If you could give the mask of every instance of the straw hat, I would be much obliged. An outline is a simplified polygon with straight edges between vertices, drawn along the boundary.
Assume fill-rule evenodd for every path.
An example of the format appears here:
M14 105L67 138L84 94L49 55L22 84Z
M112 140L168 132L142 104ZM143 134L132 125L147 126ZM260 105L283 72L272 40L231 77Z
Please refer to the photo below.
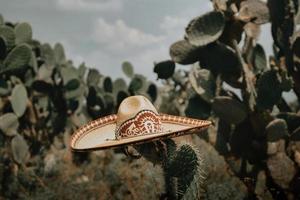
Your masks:
M81 151L96 150L122 146L147 142L189 134L196 133L207 128L212 123L209 121L201 120L184 117L163 114L159 114L155 108L149 100L143 96L132 96L123 100L120 105L117 114L115 114L100 118L90 122L77 130L72 136L70 145L73 151Z

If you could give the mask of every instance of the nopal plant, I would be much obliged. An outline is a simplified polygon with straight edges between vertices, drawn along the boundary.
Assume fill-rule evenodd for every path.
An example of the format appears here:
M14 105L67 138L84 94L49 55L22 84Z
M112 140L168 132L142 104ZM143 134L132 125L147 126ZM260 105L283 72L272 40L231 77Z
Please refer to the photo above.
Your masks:
M296 199L300 198L299 188L300 122L299 108L300 98L300 77L299 58L300 46L298 0L270 0L266 1L256 0L226 1L211 0L214 10L194 18L187 24L183 38L173 43L170 47L170 60L156 64L154 71L162 81L164 85L164 100L161 105L161 110L172 113L181 114L202 119L212 119L216 127L215 133L208 134L206 138L218 151L223 156L233 172L243 183L248 189L248 195L250 199ZM273 39L273 54L268 57L263 47L259 42L261 27L265 24L271 24L271 34L269 39ZM208 199L224 199L221 194L219 198L215 191L225 192L225 188L217 188L216 184L206 186ZM176 64L193 66L184 70L174 70ZM284 97L285 92L291 95Z
M63 46L59 43L53 46L47 43L42 43L34 39L31 26L27 23L15 23L5 22L1 15L0 20L0 183L0 197L13 199L24 198L29 198L33 195L42 191L48 195L52 194L43 179L61 172L54 170L56 159L53 152L68 152L68 138L73 131L90 120L114 113L123 99L131 95L144 95L154 102L158 99L158 87L143 75L134 73L134 69L131 63L127 61L122 64L122 70L129 80L129 84L122 78L112 79L108 76L102 75L98 70L88 67L83 63L77 67L66 57ZM147 158L159 154L159 158L150 161L154 163L160 163L163 169L165 180L165 197L177 199L186 199L190 196L195 198L200 195L199 191L201 179L201 158L195 147L185 143L178 146L171 140L163 142L157 142L155 147L151 144L141 147L136 147L143 157ZM74 153L71 158L76 166L89 161L89 154ZM152 147L153 155L148 152Z
M88 68L84 63L77 67L67 59L62 45L58 43L53 46L33 39L32 27L27 23L8 23L0 15L0 196L9 199L28 198L34 194L55 195L43 181L48 176L55 176L56 170L52 170L55 159L52 152L67 152L67 140L71 132L88 121L115 112L122 100L130 95L141 94L156 102L162 112L213 120L215 125L203 138L196 147L187 143L177 144L171 139L134 147L140 155L154 164L160 164L163 173L165 189L162 199L274 199L299 198L300 134L299 97L300 93L299 68L299 17L297 0L270 0L266 1L252 0L211 0L214 10L194 18L187 24L184 36L170 46L170 60L155 63L154 71L162 81L164 88L158 89L156 85L141 74L135 74L132 64L128 62L122 63L122 68L130 83L121 78L114 80L95 69ZM109 177L109 187L102 182L101 189L111 187L111 191L103 193L118 195L118 191L124 190L121 194L127 194L132 191L124 189L124 179L120 182L117 175L104 166L105 170L93 176L99 182L102 173ZM262 24L270 24L273 41L273 54L268 57L262 45L258 41ZM84 165L89 162L90 156L86 154L72 154L72 161L77 165ZM118 157L115 153L101 157L101 165L114 166ZM204 183L201 171L204 166L196 148L203 149L208 174ZM75 182L84 184L76 185L76 195L86 190L85 185L87 178L83 176ZM291 102L283 97L284 92L294 93L297 101ZM178 65L193 65L185 70L175 70ZM66 191L74 185L65 184Z

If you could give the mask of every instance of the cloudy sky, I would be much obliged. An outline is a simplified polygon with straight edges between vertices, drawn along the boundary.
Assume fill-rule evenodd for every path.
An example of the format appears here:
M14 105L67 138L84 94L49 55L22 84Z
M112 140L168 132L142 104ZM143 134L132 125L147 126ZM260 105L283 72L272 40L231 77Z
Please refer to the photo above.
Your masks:
M156 77L153 72L153 62L157 62L169 58L169 46L184 35L184 29L188 22L194 17L213 9L209 0L189 0L188 3L184 0L83 0L25 0L4 0L0 0L0 12L7 21L18 22L29 22L33 27L33 33L35 38L43 42L47 42L53 45L57 42L61 42L64 46L68 58L73 60L77 65L84 61L89 67L93 67L99 69L101 73L115 77L121 76L121 63L126 60L130 61L134 66L136 72L141 73L153 79ZM269 32L269 27L265 25L261 40L263 44L270 47L270 40L265 32Z

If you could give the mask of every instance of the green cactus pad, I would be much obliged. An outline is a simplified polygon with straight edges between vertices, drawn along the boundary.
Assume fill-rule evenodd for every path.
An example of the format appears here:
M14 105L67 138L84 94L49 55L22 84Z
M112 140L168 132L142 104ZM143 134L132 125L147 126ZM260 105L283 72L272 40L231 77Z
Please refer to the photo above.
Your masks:
M28 99L27 92L26 88L21 84L19 84L15 86L12 91L11 99L10 99L13 110L15 114L19 117L21 117L24 113L26 109Z
M31 24L25 23L20 23L16 25L15 30L16 40L16 44L27 43L31 41L32 39L32 29L30 25Z
M257 101L257 106L262 109L272 109L274 105L278 103L280 100L282 91L281 87L280 82L278 79L277 72L273 70L270 70L265 72L261 75L257 81L256 85L257 89L257 98L256 103Z
M254 73L257 74L266 71L268 68L267 64L267 60L265 52L263 48L260 44L258 44L254 47L252 57L252 62L254 69Z
M78 74L81 79L84 79L87 69L87 68L83 62L82 65L81 63L78 69Z
M152 83L150 83L147 90L147 94L152 98L150 99L154 102L157 98L157 93L158 93L156 85Z
M37 75L39 80L48 81L52 80L51 79L51 77L53 73L53 67L45 64L44 64L40 66L38 70Z
M174 156L169 163L169 167L168 169L170 174L173 176L178 178L183 177L189 173L195 173L195 172L197 169L199 164L197 155L195 151L191 146L187 144L183 144L183 145L179 147Z
M112 93L113 89L113 85L112 81L110 77L105 77L103 80L102 86L104 90L105 91L111 93Z
M201 69L197 66L193 66L189 73L189 80L193 88L201 97L202 98L209 103L210 103L214 96L216 87L215 80L213 76L209 70L205 69Z
M146 82L145 77L144 77L140 75L135 75L132 79L129 85L129 86L128 90L133 93L138 92L142 90L146 87Z
M78 73L76 68L75 67L71 67L67 66L69 67L62 67L60 70L61 76L63 80L64 85L65 85L70 81L74 79L78 79Z
M210 116L211 110L211 105L209 104L205 101L199 96L197 94L189 99L188 104L185 110L185 112L186 116L194 118L202 119L206 119Z
M1 69L0 72L1 73L16 71L25 67L28 65L31 59L31 55L32 55L30 46L26 44L21 44L16 47L9 53L4 61L4 68Z
M4 39L5 38L6 43L7 47L7 50L10 50L13 46L14 48L16 36L15 35L13 28L10 27L5 25L0 25L0 37L1 35Z
M78 81L76 84L74 80L73 84L75 85L72 86L73 90L67 90L65 94L66 99L78 98L84 95L85 91L85 87L84 85L80 83L80 81L76 80ZM78 84L79 83L79 86ZM76 86L78 87L75 87Z
M53 88L52 84L49 83L42 80L37 80L33 82L32 85L32 89L40 93L46 93L44 94L52 93L50 92L54 89Z
M62 64L66 62L66 58L64 49L62 45L63 44L57 43L56 43L53 50L54 50L54 58L55 56L56 63L61 64Z
M13 113L6 113L0 116L0 130L7 136L13 136L17 134L17 130L19 126L18 117Z
M215 97L212 104L212 108L213 110L216 114L219 117L223 120L230 124L237 124L241 122L246 118L247 114L247 110L244 104L243 104L239 101L231 97L227 96L217 96L219 97Z
M46 43L42 45L41 46L41 52L42 56L45 60L46 64L50 65L51 66L55 65L55 55L53 50L51 46L49 45L51 44Z
M199 193L199 188L201 184L201 180L198 179L196 180L200 172L200 168L203 166L200 166L202 160L201 159L200 155L197 154L198 150L190 145L188 144L181 144L183 145L179 145L174 156L169 162L168 172L172 177L176 177L178 180L177 179L178 187L178 199L185 198L183 198L186 194L187 190L190 196L191 194L192 193ZM194 190L196 191L191 191Z
M36 56L34 52L32 50L31 55L32 53L31 58L29 64L33 69L35 73L38 71L38 64Z
M113 93L116 94L120 91L123 91L121 90L126 91L127 89L127 84L124 79L120 78L117 78L113 83Z
M126 92L121 90L122 91L118 91L116 98L117 107L120 105L123 100L129 96L130 95Z
M29 147L27 143L24 138L20 135L18 134L12 139L11 143L11 147L13 155L13 157L16 163L21 164L25 164L26 161L29 155Z
M157 75L159 79L167 79L171 77L174 73L175 69L175 63L173 61L169 60L165 61L163 61L155 64L154 69L154 71Z
M239 19L245 22L249 22L250 21L256 24L263 24L269 22L269 18L270 18L269 14L269 10L266 3L260 0L247 0L242 2L241 2L239 11L238 16Z
M198 61L198 48L189 43L187 40L181 40L174 43L170 46L170 52L169 52L171 57L174 62L184 65L186 65L194 63Z
M108 114L112 114L110 113L114 112L115 105L115 101L114 96L110 93L105 93L103 96L104 100L106 105L105 104L106 115Z
M266 131L267 139L269 142L274 142L287 136L288 134L288 130L287 123L282 119L275 119L269 123L266 127Z
M189 24L186 29L186 36L188 40L192 45L199 46L203 46L213 42L217 40L221 35L225 26L225 20L223 15L221 12L213 11L207 13L192 20Z
M126 61L122 63L122 69L124 73L127 77L132 78L134 76L134 72L133 67L131 63L127 61Z
M200 66L207 69L211 70L214 74L216 73L220 73L223 75L228 75L232 78L236 78L240 77L241 73L241 67L239 62L238 57L232 49L228 46L224 44L220 43L213 43L201 49L199 56Z
M89 71L87 77L87 85L90 86L97 86L100 80L101 76L98 70L94 69L89 69Z
M77 89L80 85L80 81L77 79L72 79L68 81L64 87L66 90L73 90Z

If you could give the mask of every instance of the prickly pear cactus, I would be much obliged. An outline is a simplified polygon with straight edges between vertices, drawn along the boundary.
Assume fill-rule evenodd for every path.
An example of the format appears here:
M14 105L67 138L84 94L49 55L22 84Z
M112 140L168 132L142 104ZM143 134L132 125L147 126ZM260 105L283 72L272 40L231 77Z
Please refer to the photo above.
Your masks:
M0 199L141 199L165 199L218 199L300 199L299 185L300 153L300 65L299 2L295 0L246 0L242 1L220 0L211 0L214 9L196 17L187 24L184 35L169 46L170 58L166 58L162 61L154 61L153 71L162 82L158 85L141 74L135 74L133 64L127 61L121 65L125 75L115 80L83 64L76 66L67 58L62 44L51 45L34 39L31 26L27 22L15 23L8 22L0 14ZM190 143L176 143L171 140L145 144L137 149L143 159L134 160L126 158L119 150L91 153L70 153L68 145L71 133L80 126L93 119L116 112L121 101L128 96L138 94L146 96L156 104L161 112L212 120L214 125L206 132L190 138ZM273 38L272 55L264 50L265 46L259 43L260 31L263 24L270 24L271 33L269 38ZM193 66L185 68L177 69L177 64ZM205 171L205 180L203 184L203 174L201 170Z
M203 166L203 161L197 149L193 145L186 143L181 144L177 145L173 140L165 140L163 141L155 142L152 144L144 144L134 147L141 155L150 161L154 164L160 164L162 168L164 173L165 187L165 193L161 196L168 199L199 199L201 196L201 187L205 176L202 168Z
M261 199L268 198L280 199L289 198L299 198L299 192L293 189L299 186L299 174L294 172L299 170L299 165L295 167L299 160L299 152L296 147L298 143L300 122L299 117L300 92L299 55L299 28L295 24L295 19L299 19L298 1L266 1L257 0L235 1L224 1L212 0L214 10L194 18L186 26L184 38L170 45L170 59L177 64L193 66L190 68L177 70L169 67L161 68L160 74L168 74L168 76L158 76L164 85L161 90L169 95L163 95L164 101L159 105L164 112L184 114L191 117L213 120L216 127L203 137L216 148L226 161L237 177L243 181L243 185L248 188L248 197ZM222 186L216 183L207 187L206 199L241 199L243 195L234 192L233 181L227 181ZM274 55L267 58L264 48L259 42L260 25L270 23L271 25ZM209 195L212 191L216 191L214 195ZM289 173L280 173L282 170ZM170 102L174 106L169 106Z
M33 33L30 24L25 22L15 24L5 21L1 15L0 22L0 162L0 198L17 199L32 198L28 195L44 194L54 198L70 198L73 188L69 188L69 193L65 196L52 191L56 191L60 188L51 188L45 184L47 178L58 177L65 168L70 168L73 164L78 165L91 162L89 154L69 154L69 139L72 132L89 121L102 116L114 113L123 99L131 95L141 94L146 96L154 102L157 98L158 89L154 83L140 74L135 74L132 64L124 61L123 70L129 80L125 80L123 76L113 81L109 76L102 75L98 70L89 68L83 63L77 67L67 58L62 44L58 43L53 46L47 43L43 44L32 38ZM73 176L67 182L78 182L81 186L86 183L87 176L75 181ZM110 191L113 196L123 195L129 190ZM109 162L114 160L115 154L111 155ZM114 184L119 188L118 183L109 183ZM116 182L121 181L118 176ZM148 196L153 198L154 193ZM115 171L112 176L117 176ZM120 160L119 165L124 162ZM94 159L94 163L99 161ZM145 175L149 179L150 175ZM109 180L102 184L107 184ZM79 171L76 169L71 172Z

